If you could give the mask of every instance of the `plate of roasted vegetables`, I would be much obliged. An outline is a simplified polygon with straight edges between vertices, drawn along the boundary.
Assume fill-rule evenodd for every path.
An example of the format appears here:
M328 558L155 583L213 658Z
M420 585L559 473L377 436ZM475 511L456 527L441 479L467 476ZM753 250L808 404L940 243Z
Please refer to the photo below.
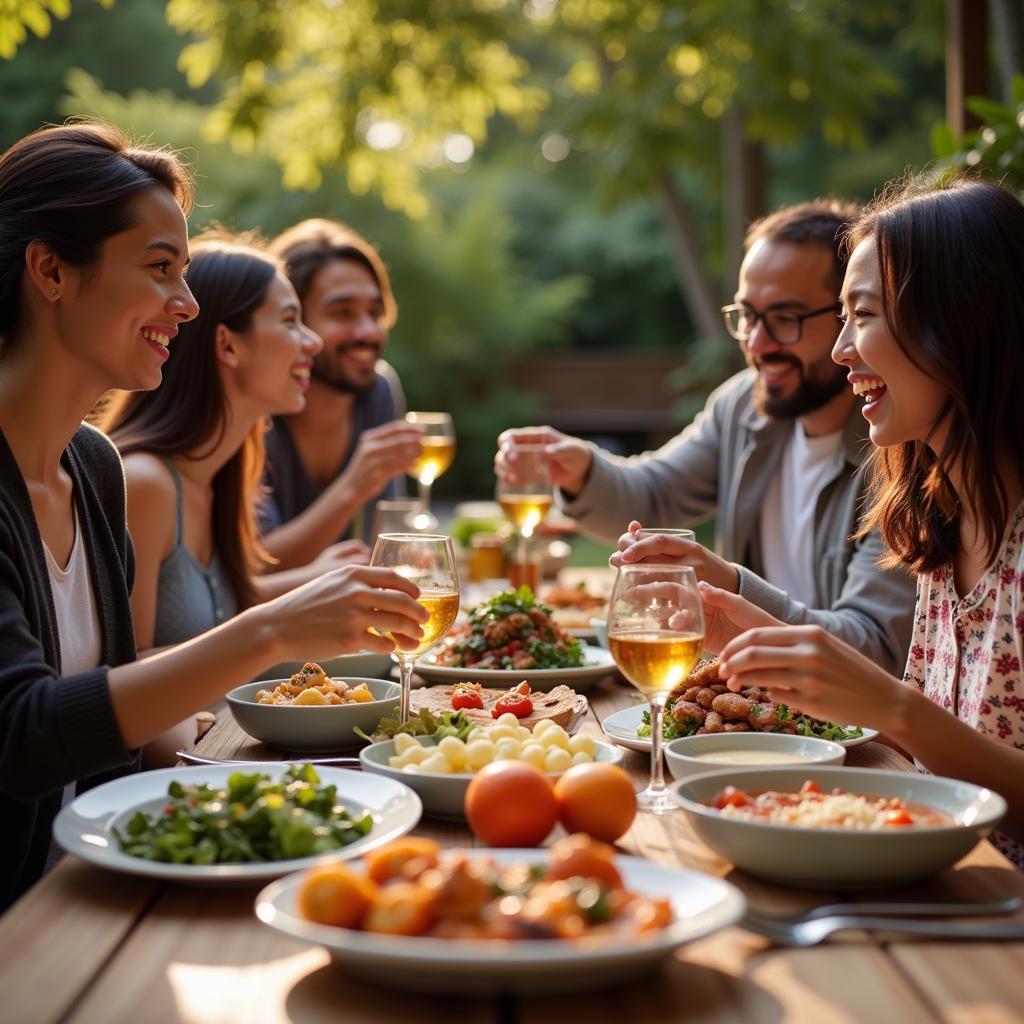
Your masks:
M182 882L231 884L265 881L322 860L354 858L409 832L421 818L422 805L414 791L393 779L333 767L268 762L262 763L168 768L122 777L83 793L61 811L54 823L54 838L63 849L87 861L112 870Z
M744 896L731 884L713 876L616 854L613 847L573 834L544 849L475 849L442 851L429 840L409 836L367 855L362 861L300 872L270 884L257 898L256 917L279 932L325 947L346 973L393 988L397 977L404 989L462 994L495 991L534 993L591 990L625 982L654 969L680 945L737 922L745 910Z

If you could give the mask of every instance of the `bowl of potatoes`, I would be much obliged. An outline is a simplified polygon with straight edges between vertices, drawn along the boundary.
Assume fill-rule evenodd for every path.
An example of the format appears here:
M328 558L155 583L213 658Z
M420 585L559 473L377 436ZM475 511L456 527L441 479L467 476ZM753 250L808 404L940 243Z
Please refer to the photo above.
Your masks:
M617 746L599 741L586 734L569 735L562 727L548 720L539 721L532 730L521 725L512 714L500 716L493 726L473 729L463 738L456 736L413 736L401 733L394 738L370 745L359 752L363 770L392 777L406 784L420 796L425 815L444 820L464 820L464 797L470 781L478 770L496 760L523 760L532 763L554 778L575 764L597 761L618 764L624 753Z

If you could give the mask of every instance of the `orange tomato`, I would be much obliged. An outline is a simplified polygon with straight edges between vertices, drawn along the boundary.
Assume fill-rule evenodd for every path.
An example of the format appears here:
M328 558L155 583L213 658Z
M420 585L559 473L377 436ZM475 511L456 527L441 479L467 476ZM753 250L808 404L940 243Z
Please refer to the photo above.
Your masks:
M317 923L347 928L358 928L368 908L374 900L377 888L374 883L341 864L334 864L310 871L303 882L299 894L299 912L308 919Z
M635 793L630 779L620 767L606 763L584 763L570 768L556 782L554 791L559 807L560 820L568 832L583 832L606 842L613 842L625 834L634 820L637 806Z
M498 760L484 767L471 780L466 792L464 805L468 825L479 838L490 846L529 847L540 845L558 821L558 806L551 783L540 769L524 761Z
M375 882L382 885L396 878L415 880L423 871L437 866L440 849L439 845L434 841L426 838L414 836L405 836L389 843L365 855L366 870L369 877Z
M621 876L614 863L615 850L612 846L595 840L584 834L574 834L554 843L551 848L547 877L551 879L565 879L576 877L597 881L612 889L621 889L623 884Z

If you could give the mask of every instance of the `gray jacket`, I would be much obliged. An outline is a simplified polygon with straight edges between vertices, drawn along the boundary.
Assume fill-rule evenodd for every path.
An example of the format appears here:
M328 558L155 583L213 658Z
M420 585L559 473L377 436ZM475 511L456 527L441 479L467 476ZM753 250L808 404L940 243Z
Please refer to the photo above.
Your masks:
M692 424L658 451L626 459L609 455L595 447L591 474L581 494L563 506L585 532L609 539L618 538L633 517L650 526L682 526L717 517L715 551L740 569L740 594L779 619L793 624L818 623L891 672L902 672L908 652L915 596L915 578L903 569L881 570L877 563L884 547L876 531L857 541L852 540L867 485L860 465L869 447L866 422L856 407L847 422L831 479L819 495L814 528L815 608L808 608L762 578L760 510L768 486L779 465L794 424L792 420L771 420L759 415L752 403L755 373L746 369L721 385Z

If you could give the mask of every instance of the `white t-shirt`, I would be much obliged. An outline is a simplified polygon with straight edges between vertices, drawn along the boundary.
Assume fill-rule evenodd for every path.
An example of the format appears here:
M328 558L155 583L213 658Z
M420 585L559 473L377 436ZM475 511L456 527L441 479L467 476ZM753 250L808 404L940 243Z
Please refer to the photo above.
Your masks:
M764 575L768 582L789 594L791 598L813 607L815 603L813 548L815 514L818 496L833 474L835 458L841 442L842 430L825 435L808 438L800 421L796 421L778 472L766 491L761 517L761 544Z
M77 506L74 513L75 535L67 567L61 568L43 541L49 575L60 642L62 677L99 667L101 655L101 628L91 580L88 554L80 527ZM76 783L72 782L64 787L62 807L74 799ZM47 871L59 857L61 851L52 843L46 867Z

